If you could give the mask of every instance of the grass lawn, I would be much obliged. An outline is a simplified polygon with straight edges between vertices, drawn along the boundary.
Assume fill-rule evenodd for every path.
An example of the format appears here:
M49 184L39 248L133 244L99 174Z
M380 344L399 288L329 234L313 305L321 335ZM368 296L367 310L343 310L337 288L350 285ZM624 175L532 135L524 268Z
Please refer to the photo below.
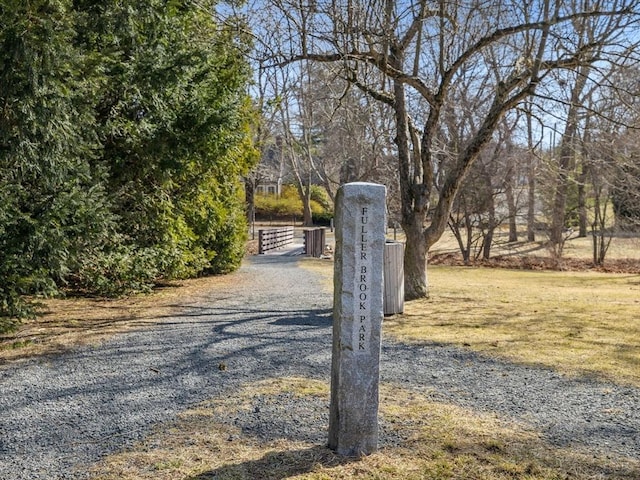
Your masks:
M383 333L398 339L411 342L434 342L455 344L518 362L545 365L570 374L593 374L618 382L640 386L640 275L608 274L593 272L558 272L434 266L429 269L431 299L406 302L404 314L385 319Z

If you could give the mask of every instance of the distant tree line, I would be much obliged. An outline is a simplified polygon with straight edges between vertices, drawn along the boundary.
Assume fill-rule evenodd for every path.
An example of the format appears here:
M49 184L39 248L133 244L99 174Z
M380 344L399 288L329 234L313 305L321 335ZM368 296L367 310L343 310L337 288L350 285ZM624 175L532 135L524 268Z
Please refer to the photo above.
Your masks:
M115 295L147 290L158 280L232 271L241 262L247 230L239 180L252 167L256 156L250 140L251 110L246 93L250 71L245 59L250 42L225 22L214 20L215 1L127 0L0 0L0 331L16 318L32 313L32 300L71 288L88 294Z

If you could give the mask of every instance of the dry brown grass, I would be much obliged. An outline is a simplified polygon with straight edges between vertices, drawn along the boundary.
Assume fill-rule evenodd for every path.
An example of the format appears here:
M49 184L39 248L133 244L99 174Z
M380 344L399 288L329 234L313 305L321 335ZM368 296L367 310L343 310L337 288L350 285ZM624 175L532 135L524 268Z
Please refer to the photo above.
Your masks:
M492 256L510 255L515 256L549 256L549 252L545 246L547 239L542 235L538 235L538 241L530 242L521 239L526 237L525 233L520 234L521 241L515 242L508 242L508 236L506 232L497 232L492 249ZM613 261L623 259L640 260L640 237L615 237L612 241L606 259ZM592 240L590 236L579 238L574 236L568 239L565 244L563 256L568 259L580 259L591 260L593 255L592 250ZM455 239L451 233L447 231L442 237L430 250L431 255L454 254L459 253L459 248Z
M593 374L615 381L640 386L640 276L589 272L549 272L439 266L430 268L431 299L406 302L404 314L385 319L384 332L404 341L450 343L522 363L545 365L569 374Z
M455 406L433 402L424 396L387 385L381 387L381 424L386 434L400 439L396 444L383 447L375 454L359 459L339 457L322 445L291 441L284 437L269 441L243 434L242 429L227 420L253 412L255 398L293 393L300 403L316 396L328 401L328 387L324 382L302 378L267 379L229 397L214 399L182 414L177 422L162 429L128 451L108 457L91 471L93 480L176 480L282 479L287 478L313 480L345 479L412 480L424 479L527 480L591 479L602 478L628 480L640 478L640 462L627 458L596 458L573 450L552 448L541 440L538 434L519 425L509 424L496 416L471 412Z
M544 365L572 375L591 374L619 382L640 386L640 274L606 273L586 270L574 271L523 270L476 267L453 267L437 265L429 267L430 299L406 302L404 314L385 319L384 334L406 342L432 342L453 344L517 362ZM616 239L612 245L612 258L637 260L640 256L640 238ZM532 244L499 244L496 253L507 254L509 249L518 258L530 254L546 254L540 245ZM332 288L332 262L316 260L301 263L305 267L321 274L327 288ZM574 239L567 243L567 258L589 258L590 239ZM455 240L445 235L433 251L441 256L457 252Z

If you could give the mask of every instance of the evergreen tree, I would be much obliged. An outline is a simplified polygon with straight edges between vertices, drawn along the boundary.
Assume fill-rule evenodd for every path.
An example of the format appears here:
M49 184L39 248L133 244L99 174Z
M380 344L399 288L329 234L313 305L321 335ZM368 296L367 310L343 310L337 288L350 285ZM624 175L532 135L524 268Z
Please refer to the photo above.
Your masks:
M9 319L29 313L24 295L52 295L63 285L99 294L118 294L147 289L159 277L185 277L208 273L223 273L238 267L243 251L246 228L239 192L241 174L246 173L255 157L249 138L250 111L244 90L250 74L244 58L248 43L229 26L215 22L212 13L216 3L156 0L0 0L0 175L0 318Z
M84 49L100 53L104 83L96 107L100 138L104 148L99 162L109 169L109 191L119 222L120 238L138 254L154 257L159 274L170 277L185 277L207 272L223 272L236 267L241 259L240 246L245 226L239 219L241 205L238 201L239 176L248 169L251 158L246 122L248 118L244 92L249 72L244 57L246 46L226 26L216 24L211 14L214 4L196 6L189 2L169 2L158 0L92 1L77 2L86 22L85 31L94 33L83 37Z
M111 219L102 185L103 174L90 164L98 146L94 132L91 105L86 101L90 83L82 74L83 57L73 46L74 18L68 1L37 0L26 2L15 0L1 0L0 5L0 161L0 317L15 317L30 313L29 305L22 300L23 295L50 295L77 263L83 252L98 245L108 229Z

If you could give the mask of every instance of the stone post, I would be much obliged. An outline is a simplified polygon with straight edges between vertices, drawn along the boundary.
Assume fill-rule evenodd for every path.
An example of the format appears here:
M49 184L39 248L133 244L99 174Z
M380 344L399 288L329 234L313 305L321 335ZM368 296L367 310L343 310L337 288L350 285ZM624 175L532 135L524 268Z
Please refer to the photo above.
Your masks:
M343 185L337 193L335 214L336 242L334 276L333 338L330 417L329 430L329 447L341 455L358 456L370 454L377 450L378 436L378 395L381 330L383 315L383 256L385 240L385 186L376 184L356 182Z

